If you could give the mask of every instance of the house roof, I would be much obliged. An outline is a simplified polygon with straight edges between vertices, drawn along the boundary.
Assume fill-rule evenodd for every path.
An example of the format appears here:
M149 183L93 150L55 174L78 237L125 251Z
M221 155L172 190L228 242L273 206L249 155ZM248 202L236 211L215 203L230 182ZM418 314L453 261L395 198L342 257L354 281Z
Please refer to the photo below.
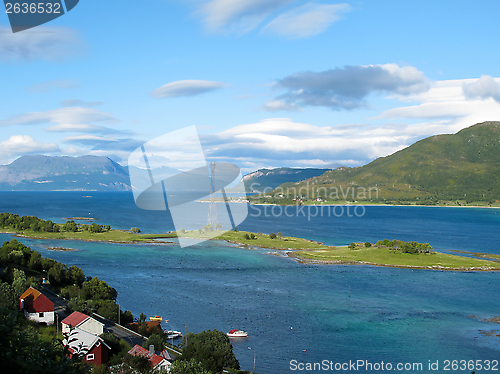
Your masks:
M75 311L67 317L63 320L62 319L61 323L75 327L77 326L88 318L89 318L89 316L80 312L76 311Z
M96 335L87 332L77 328L75 328L63 342L64 345L68 345L71 353L84 351L89 352L95 345L102 344L109 349L111 349L104 341L103 339Z
M41 294L41 292L37 290L30 286L19 298L20 299L25 299L29 296L32 295L34 300L40 296Z
M30 313L41 312L54 312L54 304L44 295L39 291L33 288L34 287L29 287L19 298L21 302L20 305L21 308Z
M151 363L153 369L164 362L164 361L169 362L162 357L154 353L150 354L148 350L136 344L133 348L128 351L129 354L134 355L139 355L145 357L147 357Z

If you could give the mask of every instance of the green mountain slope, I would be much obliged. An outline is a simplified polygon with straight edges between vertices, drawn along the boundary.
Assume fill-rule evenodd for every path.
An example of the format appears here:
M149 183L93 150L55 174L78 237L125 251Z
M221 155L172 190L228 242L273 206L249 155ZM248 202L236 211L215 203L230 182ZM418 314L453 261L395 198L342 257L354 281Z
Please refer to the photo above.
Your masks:
M320 176L295 184L285 184L279 187L277 192L282 193L288 189L290 199L295 189L298 196L311 199L318 197L329 200L368 200L379 202L403 203L413 201L428 204L442 203L451 200L462 203L484 202L493 203L500 199L500 122L484 122L462 130L456 134L431 136L389 156L379 158L363 167L351 168L344 167L329 171Z
M273 189L284 183L291 182L297 182L321 175L331 169L325 169L307 168L303 169L293 168L278 168L274 169L260 169L252 173L245 175L242 179L242 183L243 181L247 192L261 192L267 190Z

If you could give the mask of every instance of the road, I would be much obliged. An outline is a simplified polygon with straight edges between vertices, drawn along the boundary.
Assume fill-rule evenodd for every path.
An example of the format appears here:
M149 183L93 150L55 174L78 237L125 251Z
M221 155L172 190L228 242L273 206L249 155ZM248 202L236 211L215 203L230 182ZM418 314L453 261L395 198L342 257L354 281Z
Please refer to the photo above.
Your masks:
M104 324L104 328L112 333L119 338L123 339L133 347L136 344L142 345L145 340L141 335L135 333L109 320L98 315L94 314L92 317L100 322ZM61 321L67 317L66 308L68 301L60 297L54 293L45 288L41 288L41 292L50 300L54 303L55 312L59 321Z

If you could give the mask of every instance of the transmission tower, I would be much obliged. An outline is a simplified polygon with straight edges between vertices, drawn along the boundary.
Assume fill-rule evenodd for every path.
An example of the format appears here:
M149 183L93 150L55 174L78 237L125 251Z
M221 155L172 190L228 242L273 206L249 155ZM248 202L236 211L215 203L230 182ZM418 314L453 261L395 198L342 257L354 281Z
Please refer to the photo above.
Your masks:
M218 224L217 209L215 201L215 175L216 163L211 161L210 166L210 177L211 185L210 202L208 220L208 224L211 224L213 229L215 230L216 229Z

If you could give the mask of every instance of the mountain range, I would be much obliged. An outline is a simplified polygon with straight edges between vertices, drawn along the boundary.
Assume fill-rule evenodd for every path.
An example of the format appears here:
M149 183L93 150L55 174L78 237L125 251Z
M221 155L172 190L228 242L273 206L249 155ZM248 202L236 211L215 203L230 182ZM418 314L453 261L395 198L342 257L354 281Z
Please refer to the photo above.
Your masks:
M130 182L127 168L123 167L109 158L100 156L62 157L54 157L38 155L27 155L19 158L8 165L0 166L0 191L25 190L47 191L52 190L66 190L123 191L130 190Z
M330 191L365 190L376 189L378 195L368 198L373 201L396 203L414 201L431 204L446 200L494 202L500 199L500 122L492 121L477 124L450 135L436 135L421 140L406 148L386 157L381 157L362 167L339 167L335 169L303 169L289 168L261 169L244 176L242 180L248 193L278 188L282 190L294 188L302 194L326 198ZM20 157L9 165L0 166L0 191L13 190L67 190L130 191L129 169L104 156L56 157L33 155ZM338 196L337 200L347 200L342 196Z

